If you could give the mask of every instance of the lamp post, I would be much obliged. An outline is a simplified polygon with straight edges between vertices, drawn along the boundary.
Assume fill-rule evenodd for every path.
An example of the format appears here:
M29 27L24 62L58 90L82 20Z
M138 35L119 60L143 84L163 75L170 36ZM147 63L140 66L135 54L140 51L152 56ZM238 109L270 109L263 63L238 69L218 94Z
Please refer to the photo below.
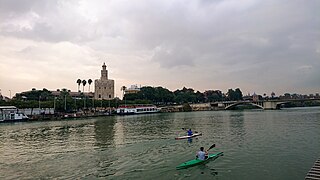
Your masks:
M66 112L66 95L63 97L65 97L64 100L64 109Z
M93 109L95 110L94 97L92 97Z
M77 113L77 104L76 99L77 101L77 97L75 97L75 109Z
M56 98L58 97L54 97L54 114L55 112L56 102Z
M39 102L38 100L39 106L39 114L41 114L41 107L40 102L41 96L39 96Z

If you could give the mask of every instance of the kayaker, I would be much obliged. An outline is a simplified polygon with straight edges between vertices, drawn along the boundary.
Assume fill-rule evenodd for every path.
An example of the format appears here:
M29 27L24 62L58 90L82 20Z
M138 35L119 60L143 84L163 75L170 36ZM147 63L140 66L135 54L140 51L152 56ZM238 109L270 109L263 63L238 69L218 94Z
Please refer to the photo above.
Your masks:
M208 152L206 151L204 151L204 147L200 147L200 152L199 150L196 154L196 158L201 160L205 160L208 156Z
M188 136L192 136L193 134L192 130L190 129L187 131L188 135Z

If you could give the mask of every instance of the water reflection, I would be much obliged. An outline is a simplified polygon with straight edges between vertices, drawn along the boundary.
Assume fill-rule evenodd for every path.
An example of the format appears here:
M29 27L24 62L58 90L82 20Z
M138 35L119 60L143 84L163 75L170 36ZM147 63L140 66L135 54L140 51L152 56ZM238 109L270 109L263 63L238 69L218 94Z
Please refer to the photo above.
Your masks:
M240 146L243 143L246 133L244 117L244 112L242 111L237 111L232 113L229 118L230 125L231 141L234 142L239 143Z
M98 146L102 148L105 148L109 146L113 146L115 142L114 141L115 131L114 126L115 128L116 121L114 117L105 117L107 118L100 119L96 121L95 120L94 126L95 138L96 142L96 146ZM118 132L117 133L118 135Z

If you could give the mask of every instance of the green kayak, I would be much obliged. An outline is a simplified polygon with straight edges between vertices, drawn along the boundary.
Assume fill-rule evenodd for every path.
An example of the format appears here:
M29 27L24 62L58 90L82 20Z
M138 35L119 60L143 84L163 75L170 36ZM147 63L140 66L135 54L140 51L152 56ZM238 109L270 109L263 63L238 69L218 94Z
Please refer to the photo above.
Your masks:
M186 168L200 164L210 161L211 159L215 159L219 157L219 156L223 156L223 152L217 152L219 153L211 154L209 155L207 159L204 160L194 159L181 164L175 168L180 169Z

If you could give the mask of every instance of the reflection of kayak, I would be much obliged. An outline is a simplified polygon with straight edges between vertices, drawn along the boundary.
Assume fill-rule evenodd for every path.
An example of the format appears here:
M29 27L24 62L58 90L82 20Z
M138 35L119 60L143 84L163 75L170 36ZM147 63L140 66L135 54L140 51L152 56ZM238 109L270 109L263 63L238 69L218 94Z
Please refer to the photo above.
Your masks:
M219 156L223 156L223 152L217 152L219 153L211 154L209 155L207 159L204 160L194 159L181 164L175 168L180 169L186 168L200 164L210 161L210 159L214 159L213 160L219 157Z
M203 134L201 133L196 133L190 136L183 136L174 138L177 140L182 139L192 138L197 136L201 136Z

